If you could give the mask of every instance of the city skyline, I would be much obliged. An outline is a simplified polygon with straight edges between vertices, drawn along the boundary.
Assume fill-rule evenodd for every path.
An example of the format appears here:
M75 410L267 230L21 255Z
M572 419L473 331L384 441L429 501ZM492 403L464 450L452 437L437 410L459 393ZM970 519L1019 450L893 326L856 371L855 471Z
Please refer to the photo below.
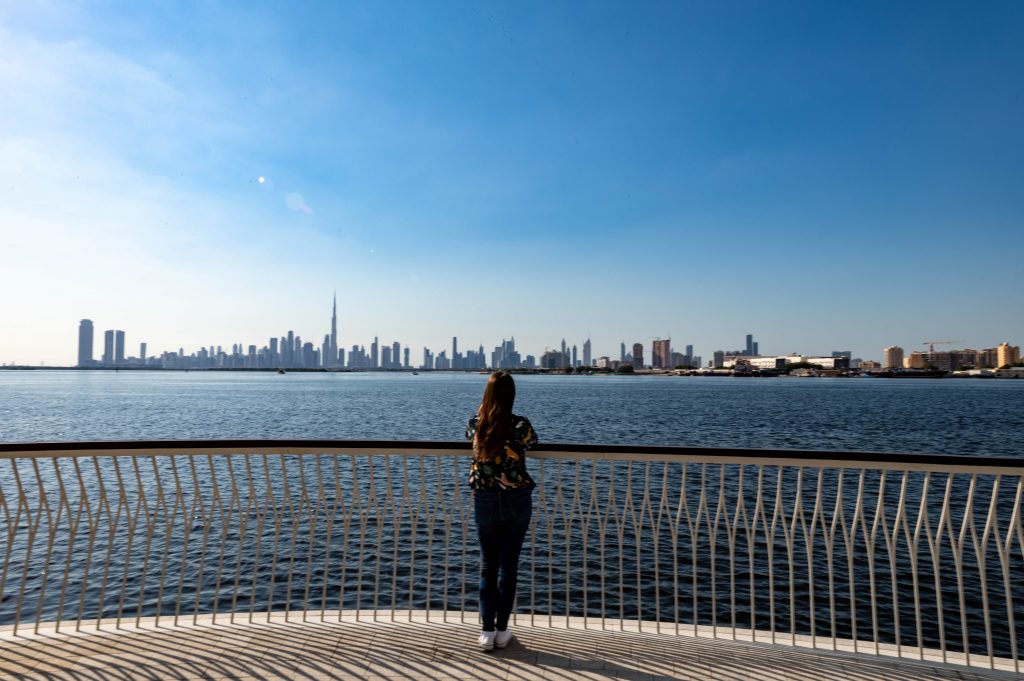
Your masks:
M338 344L337 292L332 297L330 330L319 344L289 329L284 335L270 337L264 345L248 342L233 342L230 347L220 343L147 354L148 341L141 341L138 356L127 355L125 330L109 329L104 331L101 358L95 359L95 327L92 319L82 318L79 323L76 346L77 362L66 366L105 368L139 366L158 368L240 368L263 369L283 368L368 369L436 369L561 368L629 364L639 368L667 369L682 366L721 368L725 360L747 357L795 361L800 357L845 358L850 367L863 360L885 368L902 366L904 357L915 358L906 365L917 368L942 355L942 362L958 364L956 357L986 358L985 366L993 365L997 358L1013 357L1007 363L1019 361L1019 349L1006 342L984 348L984 353L963 345L935 354L935 345L954 345L963 341L934 340L924 341L928 351L894 345L881 349L880 360L872 356L855 356L852 350L832 350L826 353L798 350L780 353L760 353L760 343L752 333L745 334L743 347L733 350L720 348L707 353L708 361L694 350L693 343L685 343L677 349L671 338L650 337L648 355L643 342L632 342L628 354L626 341L619 341L619 355L594 353L590 337L580 343L568 342L564 336L558 346L545 346L543 351L526 352L516 346L515 335L503 340L488 353L483 342L461 353L458 336L451 337L451 353L428 345L414 350L399 340L383 341L375 335L371 342L355 342L347 350L344 343ZM1008 348L1018 355L1004 355L1001 348Z
M360 6L311 1L302 12L264 2L199 3L170 10L157 5L95 5L56 0L45 3L6 3L0 12L0 269L5 292L0 298L0 364L72 364L66 330L84 316L97 322L97 343L108 328L162 349L267 339L288 327L304 330L318 346L325 333L322 292L338 289L339 345L382 337L440 352L454 335L485 348L511 335L534 355L566 338L593 340L593 356L617 356L616 344L671 337L703 353L736 347L754 329L765 353L849 351L874 360L893 342L910 349L929 339L960 339L978 349L1024 337L1024 316L1014 314L1024 282L1015 249L1001 246L1024 223L1022 96L1024 4L1007 2L893 6L889 3L701 6L681 3L627 7L617 3Z

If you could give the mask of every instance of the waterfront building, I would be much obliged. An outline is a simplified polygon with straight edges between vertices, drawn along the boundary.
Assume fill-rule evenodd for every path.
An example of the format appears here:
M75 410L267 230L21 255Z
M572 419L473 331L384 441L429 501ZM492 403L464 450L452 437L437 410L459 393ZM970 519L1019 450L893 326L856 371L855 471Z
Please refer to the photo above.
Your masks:
M652 342L652 355L651 364L652 368L670 368L671 342L670 339L657 339Z
M563 362L562 367L566 366L568 363L568 358L566 342L564 337L561 342L561 354Z
M832 357L844 357L849 360L852 359L852 351L847 350L843 351L832 351L831 354Z
M401 347L399 342L395 341L392 345L391 352L391 368L401 368L400 360L401 354Z
M882 368L887 369L904 367L904 351L902 347L896 345L887 347L883 351Z
M620 342L620 356L619 361L623 363L626 359L626 346L624 342Z
M379 340L376 335L371 345L370 356L370 361L369 368L379 368Z
M881 367L880 363L876 361L872 360L863 360L858 363L858 369L863 371L880 369Z
M724 368L725 355L725 351L718 350L720 351L714 351L713 355L712 366L714 368Z
M607 356L602 356L597 358L595 367L599 368L611 368L611 359Z
M1020 361L1020 351L1019 346L1011 346L1007 343L1003 342L996 348L997 354L996 366L1000 368L1014 364Z
M543 353L540 362L541 369L555 370L563 368L566 366L567 361L564 354L557 350L548 350Z
M410 350L408 346L404 348L404 356L403 367L407 369L410 368Z
M634 343L632 349L632 362L635 369L640 369L644 367L643 358L643 345L640 343Z
M141 365L145 365L147 356L147 342L140 342L140 355L139 360Z
M428 348L424 347L423 352L423 362L421 366L422 369L433 369L433 355Z
M998 348L988 348L977 352L976 357L976 366L979 368L998 368Z
M589 336L583 345L583 362L584 366L592 366L592 358L591 341Z
M575 344L572 346L571 365L574 368L579 366L578 359L577 347Z
M88 319L82 319L80 322L78 338L78 367L87 367L93 365L93 348L94 344L93 335L93 322Z
M106 330L104 333L104 350L101 362L103 366L112 366L114 359L114 330Z
M381 350L381 368L390 369L392 360L391 356L392 352L392 348L388 346L384 346Z
M114 335L114 361L115 365L120 365L124 364L124 360L125 332L122 330L115 330Z

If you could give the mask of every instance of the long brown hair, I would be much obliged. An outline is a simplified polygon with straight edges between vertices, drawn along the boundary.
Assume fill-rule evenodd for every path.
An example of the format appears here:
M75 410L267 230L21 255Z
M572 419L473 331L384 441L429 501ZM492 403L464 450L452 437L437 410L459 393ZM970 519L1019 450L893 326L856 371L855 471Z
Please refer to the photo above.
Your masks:
M515 384L510 373L503 371L498 371L492 374L484 390L482 401L478 413L477 428L473 443L475 455L481 457L493 456L501 452L508 437L512 422L512 409L515 398Z

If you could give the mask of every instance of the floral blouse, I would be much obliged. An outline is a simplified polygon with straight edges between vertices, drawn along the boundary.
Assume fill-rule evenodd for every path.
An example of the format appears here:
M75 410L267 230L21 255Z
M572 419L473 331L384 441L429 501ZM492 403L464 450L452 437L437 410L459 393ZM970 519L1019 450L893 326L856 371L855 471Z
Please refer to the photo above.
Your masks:
M469 478L469 485L472 489L487 490L501 490L525 488L532 488L536 485L526 470L525 452L539 441L528 418L513 414L510 435L501 453L481 455L474 453ZM467 439L473 439L476 432L478 417L473 415L467 426L466 433Z

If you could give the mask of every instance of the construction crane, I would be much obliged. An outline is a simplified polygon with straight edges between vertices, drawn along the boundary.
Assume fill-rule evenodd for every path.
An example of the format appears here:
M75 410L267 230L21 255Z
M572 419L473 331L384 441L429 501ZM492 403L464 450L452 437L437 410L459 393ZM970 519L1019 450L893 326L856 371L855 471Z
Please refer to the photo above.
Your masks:
M929 353L934 353L934 345L939 344L943 344L962 343L966 341L960 340L932 340L930 341L924 341L922 344L929 346Z

